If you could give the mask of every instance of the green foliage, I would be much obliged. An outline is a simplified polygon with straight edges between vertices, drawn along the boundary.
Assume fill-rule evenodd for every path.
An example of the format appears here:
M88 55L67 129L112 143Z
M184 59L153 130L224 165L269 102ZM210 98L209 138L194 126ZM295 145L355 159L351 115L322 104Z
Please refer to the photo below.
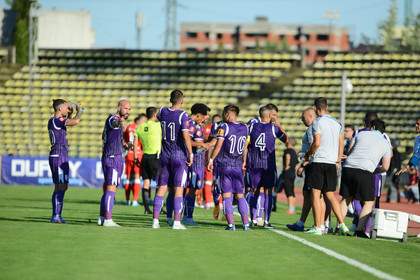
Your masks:
M282 42L282 46L281 47L283 51L289 51L290 49L290 47L287 40L285 36L282 36L281 38Z
M397 5L396 0L391 0L391 4L388 13L388 18L384 20L379 22L378 27L379 34L382 39L383 44L386 51L395 51L397 48L394 43L395 32L395 28L397 23L397 17L398 9Z
M420 12L414 19L412 16L411 22L413 23L412 26L407 26L407 23L406 25L402 35L402 47L404 48L408 48L413 51L420 51Z
M29 13L31 2L30 0L6 0L6 3L13 9L17 11L17 23L14 32L14 44L16 48L16 63L28 63L29 49L29 31L28 33L29 25ZM34 1L36 4L36 0Z
M224 43L223 42L219 42L218 45L218 51L224 51L225 50L224 47Z
M265 50L279 50L280 48L279 43L275 41L271 42L272 41L267 40L263 48Z

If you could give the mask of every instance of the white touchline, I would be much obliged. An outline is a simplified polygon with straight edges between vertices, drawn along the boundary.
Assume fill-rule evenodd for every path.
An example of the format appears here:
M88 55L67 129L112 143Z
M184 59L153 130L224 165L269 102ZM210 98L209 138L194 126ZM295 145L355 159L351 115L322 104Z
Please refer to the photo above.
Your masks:
M308 241L304 239L277 229L269 229L269 230L281 235L299 242L312 248L320 251L326 254L351 265L373 275L378 278L382 279L391 280L402 280L402 279L383 272L365 264L333 251ZM240 216L240 214L236 212L233 214Z

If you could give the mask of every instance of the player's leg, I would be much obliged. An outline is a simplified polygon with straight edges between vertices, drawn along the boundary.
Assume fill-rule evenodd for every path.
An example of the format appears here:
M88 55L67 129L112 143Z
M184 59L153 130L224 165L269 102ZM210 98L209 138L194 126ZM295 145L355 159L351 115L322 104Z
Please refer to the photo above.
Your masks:
M243 228L245 230L250 230L249 223L249 217L248 215L249 211L249 207L247 202L245 198L243 193L237 193L236 196L237 196L238 204L238 210L241 216Z
M131 176L133 169L132 171L132 166L131 161L126 159L125 164L125 172L126 178L124 183L125 195L126 201L126 205L130 205L130 196L132 185L132 180ZM134 164L134 161L133 162Z
M149 179L144 179L143 183L142 194L142 199L145 211L145 214L151 214L151 212L149 206L149 192L151 180Z
M57 157L50 157L49 160L50 169L51 169L53 177L53 181L55 185L55 188L52 197L52 215L51 222L56 223L67 223L62 219L61 215L63 207L63 202L65 193L68 187L69 169L68 158L65 156L59 156Z
M284 188L288 203L288 209L286 212L286 214L295 214L295 202L294 183L294 177L293 179L289 178L284 178Z
M174 190L174 197L173 201L174 203L174 220L173 229L187 229L181 223L182 212L184 205L184 190L187 185L188 173L188 166L186 165L184 160L176 159L172 159L171 162L171 173L170 173L173 178ZM195 194L193 190L192 195Z
M271 224L269 222L271 215L273 207L273 196L272 191L273 193L274 185L273 187L265 189L265 206L264 227L267 228L272 228Z
M159 216L162 209L163 205L164 196L168 188L169 176L169 159L165 157L161 157L159 161L158 173L159 175L157 179L157 188L154 200L153 207L153 219L152 228L159 228Z
M293 224L289 224L285 226L288 226L286 227L294 231L303 231L307 217L312 207L311 190L309 180L311 172L311 165L307 165L305 168L305 174L304 185L302 190L303 198L303 202L301 215L299 221Z
M140 206L138 200L141 188L140 175L140 168L134 164L133 168L133 172L132 176L133 180L133 201L132 206L137 207L135 206Z
M356 228L355 235L359 237L367 237L365 233L366 231L365 226L366 228L366 224L371 216L373 208L373 207L375 203L374 201L365 201L360 214L359 221L359 222Z
M257 207L257 212L256 217L257 225L259 226L263 226L264 224L263 214L265 209L264 210L265 204L265 196L264 187L260 187L258 188Z

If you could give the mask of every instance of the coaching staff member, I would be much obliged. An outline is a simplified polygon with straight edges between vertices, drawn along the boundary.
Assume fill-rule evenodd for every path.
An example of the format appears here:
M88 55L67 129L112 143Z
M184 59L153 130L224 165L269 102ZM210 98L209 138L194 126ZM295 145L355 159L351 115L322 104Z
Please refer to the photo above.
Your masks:
M162 129L160 123L157 118L158 109L155 107L148 107L146 110L147 121L138 125L134 135L134 150L136 150L140 139L143 146L143 157L141 161L141 166L143 173L142 177L144 181L143 185L142 194L143 203L145 208L145 214L152 214L149 208L149 192L151 179L156 180L156 177L159 164L159 157L161 150ZM134 159L136 164L140 166L140 162L136 155Z

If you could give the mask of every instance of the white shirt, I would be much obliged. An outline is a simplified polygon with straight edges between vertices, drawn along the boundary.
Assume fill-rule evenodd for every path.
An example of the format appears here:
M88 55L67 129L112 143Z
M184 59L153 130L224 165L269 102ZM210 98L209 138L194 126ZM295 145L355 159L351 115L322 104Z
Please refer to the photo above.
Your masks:
M384 157L391 157L391 146L389 142L385 139L383 134L376 130L370 131L363 131L358 134L355 138L355 144L350 153L343 166L346 167L360 169L371 172L373 173L381 159Z
M322 163L335 164L338 158L339 144L339 139L342 127L340 123L329 115L321 115L313 121L312 125L313 129L312 128L313 135L321 134L321 142L319 147L313 156L313 163Z

